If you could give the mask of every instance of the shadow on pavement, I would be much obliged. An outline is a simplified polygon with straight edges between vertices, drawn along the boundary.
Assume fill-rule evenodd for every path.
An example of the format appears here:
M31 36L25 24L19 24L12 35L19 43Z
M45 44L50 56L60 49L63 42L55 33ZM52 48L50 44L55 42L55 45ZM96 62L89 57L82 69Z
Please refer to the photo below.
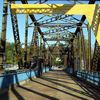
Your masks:
M15 95L18 100L25 100L16 90L13 84L14 84L14 79L15 77L16 85L19 85L18 77L17 76L17 72L15 71L11 71L13 72L5 73L4 74L2 82L2 87L1 85L2 90L4 90L6 91L0 94L0 100L10 100L9 93L10 95L10 91L12 91L14 95Z

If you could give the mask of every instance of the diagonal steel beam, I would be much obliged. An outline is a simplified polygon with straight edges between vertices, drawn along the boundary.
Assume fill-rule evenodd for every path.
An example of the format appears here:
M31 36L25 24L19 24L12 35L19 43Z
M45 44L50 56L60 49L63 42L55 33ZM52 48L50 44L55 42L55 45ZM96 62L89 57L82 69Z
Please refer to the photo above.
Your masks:
M31 17L32 23L33 21L35 26L39 26L39 24L36 20L35 16L31 14L29 14L30 19ZM43 40L44 42L45 40L43 34L43 32L42 32L40 27L37 27L37 29ZM27 0L21 0L22 4L28 4Z

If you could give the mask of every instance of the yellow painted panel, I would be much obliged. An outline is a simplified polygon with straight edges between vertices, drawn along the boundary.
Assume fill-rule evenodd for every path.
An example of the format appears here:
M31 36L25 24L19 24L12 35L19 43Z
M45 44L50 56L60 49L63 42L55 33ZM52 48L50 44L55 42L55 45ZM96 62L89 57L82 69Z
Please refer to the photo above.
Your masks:
M36 8L37 9L46 8L44 9L49 8L49 9L54 8L61 7L65 4L11 4L11 8L15 9L18 8L22 8L27 9L25 8L35 9ZM67 4L66 7L68 6Z
M97 35L96 38L100 46L100 21L99 24Z
M82 15L86 15L86 16L88 20L90 25L91 25L93 17L94 10L95 8L95 4L90 4L92 5L86 4L81 4L73 5L59 4L11 4L11 8L13 11L13 13L19 13L23 14L22 13L26 14L26 13L30 14L34 13L35 14L39 13L40 15L40 13L43 14L69 14L73 15L71 14Z
M56 9L57 8L57 9L68 9L71 8L71 7L76 6L78 10L79 9L78 7L80 7L84 9L85 6L87 8L88 5L88 8L92 7L92 6L95 6L95 4L91 4L90 6L89 4L77 4L77 5L72 5L71 3L69 6L68 4L11 4L11 9L16 9L17 7L18 9L21 8L22 9L23 8L24 9L30 8L30 9L41 9L42 8L42 9ZM79 10L82 11L82 9ZM89 10L89 9L88 10Z

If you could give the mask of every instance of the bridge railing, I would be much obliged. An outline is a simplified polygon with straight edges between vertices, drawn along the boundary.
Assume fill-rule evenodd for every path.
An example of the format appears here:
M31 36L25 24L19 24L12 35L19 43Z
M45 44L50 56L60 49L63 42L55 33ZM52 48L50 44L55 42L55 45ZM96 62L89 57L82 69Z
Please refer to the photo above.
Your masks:
M100 72L93 72L81 71L77 71L76 74L76 76L89 82L98 86L100 86Z
M2 88L3 89L7 88L12 85L16 84L17 85L21 83L21 82L25 82L23 83L28 82L26 81L33 77L36 77L38 74L38 69L37 68L35 69L28 69L24 70L26 69L22 70L15 70L3 73L0 74L0 92ZM42 72L44 73L49 71L49 67L44 68L43 66Z
M68 67L63 70L69 74L73 75L81 79L96 85L99 86L100 86L100 72L95 72L81 71L74 71L73 68L69 67Z

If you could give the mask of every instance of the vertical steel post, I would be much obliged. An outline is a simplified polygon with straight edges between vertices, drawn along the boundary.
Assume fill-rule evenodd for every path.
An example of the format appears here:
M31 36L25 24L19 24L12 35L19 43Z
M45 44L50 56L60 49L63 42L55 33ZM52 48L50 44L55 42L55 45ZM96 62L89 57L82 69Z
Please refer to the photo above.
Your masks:
M43 59L45 59L45 42L43 40L43 50L42 51L43 55Z
M88 24L87 26L88 36L88 71L91 71L91 26L90 28Z
M81 46L82 48L81 41L81 37L79 32L79 57L80 61L79 59L80 64L79 62L80 67L79 70L83 69L82 68L82 55Z
M73 38L71 41L71 60L70 58L71 66L74 73L74 51L73 42Z
M2 68L4 66L2 65L6 63L6 49L5 51L6 47L6 36L7 22L7 12L8 4L7 0L4 0L3 6L3 10L2 23L2 30L1 39L1 43L0 56L0 64Z
M34 26L33 34L32 37L30 49L29 53L30 59L30 65L32 61L33 63L34 59L35 61L36 59L39 54L38 55L39 51L38 53L39 49L38 51L39 47L38 38L38 33L37 28L38 27Z
M74 71L77 71L78 69L78 54L79 56L78 48L79 50L77 40L79 38L75 37L74 40L73 44L74 43L73 47L74 45Z
M67 54L65 54L64 57L64 67L65 67L69 66L67 64Z
M53 66L52 65L52 58L50 53L50 57L49 60L50 58L49 63L49 67Z
M47 58L46 56L47 60L47 64L49 61L49 53L50 55L49 51L50 52L48 48L47 53Z
M38 33L36 25L34 28L34 43L33 41L34 47L34 54L32 55L37 56L38 54L37 48L38 42Z
M77 52L76 50L77 54L77 69L79 72L80 68L80 41L79 32L77 35L77 45L78 43L77 48Z
M40 45L39 56L42 56L42 37L40 35Z
M87 64L86 59L87 61L86 52L87 54L85 47L85 43L83 31L81 26L80 28L80 32L81 36L82 41L81 39L82 47L82 54L83 58L84 68L86 70L88 70Z
M68 62L67 66L70 67L70 63L69 59L70 57L69 48L66 50L68 50L68 54L67 61Z
M21 50L20 37L19 33L18 24L17 15L15 14L16 15L12 14L12 11L11 13L11 18L13 31L14 38L15 44L16 56L18 63L19 69L23 67L23 63ZM15 3L15 1L12 1L12 3Z
M24 67L26 67L27 63L27 47L28 35L28 15L26 15L26 20L25 33L25 49L24 53L25 51L24 58Z

